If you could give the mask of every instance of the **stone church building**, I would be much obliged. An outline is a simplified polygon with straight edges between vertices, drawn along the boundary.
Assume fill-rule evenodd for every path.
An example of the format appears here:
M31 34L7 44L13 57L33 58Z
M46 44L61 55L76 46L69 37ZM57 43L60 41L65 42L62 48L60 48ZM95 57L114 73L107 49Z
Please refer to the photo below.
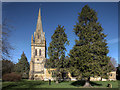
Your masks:
M45 32L43 32L41 17L41 12L39 8L39 10L37 22L36 31L34 33L34 38L32 34L31 43L31 57L30 66L29 79L36 80L45 80L45 81L50 79L52 80L55 78L52 78L52 74L48 73L48 69L47 68L45 68L46 56L46 45ZM114 71L110 73L110 80L116 80L116 71ZM91 77L91 79L89 80L94 81L99 81L100 79L100 77ZM77 78L73 78L69 72L68 77L69 75L70 79L75 81L76 79ZM50 70L56 70L54 69L49 69Z
M38 20L37 21L36 31L34 33L34 38L32 34L31 43L31 57L30 66L29 79L38 79L42 80L45 79L46 75L46 69L44 67L46 59L46 43L45 36L45 32L43 32L41 17L41 13L39 8Z

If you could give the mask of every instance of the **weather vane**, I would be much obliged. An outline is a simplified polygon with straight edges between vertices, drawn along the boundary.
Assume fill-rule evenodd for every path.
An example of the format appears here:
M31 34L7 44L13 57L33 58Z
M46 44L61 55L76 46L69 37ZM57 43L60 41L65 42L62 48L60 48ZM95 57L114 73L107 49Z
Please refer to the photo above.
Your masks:
M42 4L40 2L40 8L42 8Z

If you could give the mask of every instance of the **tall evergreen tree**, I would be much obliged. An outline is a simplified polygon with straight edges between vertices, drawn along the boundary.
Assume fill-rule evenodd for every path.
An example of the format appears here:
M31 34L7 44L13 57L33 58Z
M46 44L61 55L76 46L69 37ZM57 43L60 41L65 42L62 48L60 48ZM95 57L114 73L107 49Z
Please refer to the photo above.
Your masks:
M78 20L78 21L74 27L74 31L78 38L79 39L75 40L75 44L73 48L70 52L70 59L71 67L70 71L73 72L74 72L75 75L80 78L84 78L86 81L85 87L86 85L90 86L89 81L91 76L96 76L107 77L107 73L111 70L110 67L109 62L110 64L110 57L107 56L108 52L109 52L105 37L108 36L103 33L103 29L99 22L98 23L97 13L87 5L85 5L82 9L81 13L79 13Z
M19 61L16 65L16 72L20 73L22 76L22 78L28 78L29 76L29 63L25 54L23 53L25 52L23 52L20 59L19 60Z
M69 41L67 39L67 35L65 33L64 25L62 28L61 25L58 25L58 26L55 31L51 38L52 40L48 48L48 57L49 55L48 64L49 68L56 68L56 72L55 70L56 75L56 79L58 79L60 76L60 72L62 72L64 68L65 64L65 53L66 49L65 46L69 44Z

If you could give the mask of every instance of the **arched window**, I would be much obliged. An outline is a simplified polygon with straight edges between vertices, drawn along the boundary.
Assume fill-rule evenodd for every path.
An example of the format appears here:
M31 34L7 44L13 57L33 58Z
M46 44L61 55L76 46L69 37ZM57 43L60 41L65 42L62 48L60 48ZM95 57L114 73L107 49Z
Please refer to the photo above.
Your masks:
M39 49L39 56L41 56L41 49Z
M37 49L35 49L35 56L37 56Z

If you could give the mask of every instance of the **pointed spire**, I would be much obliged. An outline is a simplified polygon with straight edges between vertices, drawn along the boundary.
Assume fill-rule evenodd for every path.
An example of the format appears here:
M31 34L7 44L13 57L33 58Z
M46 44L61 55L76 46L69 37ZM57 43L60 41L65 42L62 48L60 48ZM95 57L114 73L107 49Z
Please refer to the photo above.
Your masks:
M41 14L41 9L39 8L38 18L37 21L36 32L34 32L35 42L36 43L41 43L44 39L45 35L43 31L42 25Z
M43 31L42 27L41 14L41 9L39 8L38 18L37 23L36 32L38 33L39 31L39 34L42 34Z

